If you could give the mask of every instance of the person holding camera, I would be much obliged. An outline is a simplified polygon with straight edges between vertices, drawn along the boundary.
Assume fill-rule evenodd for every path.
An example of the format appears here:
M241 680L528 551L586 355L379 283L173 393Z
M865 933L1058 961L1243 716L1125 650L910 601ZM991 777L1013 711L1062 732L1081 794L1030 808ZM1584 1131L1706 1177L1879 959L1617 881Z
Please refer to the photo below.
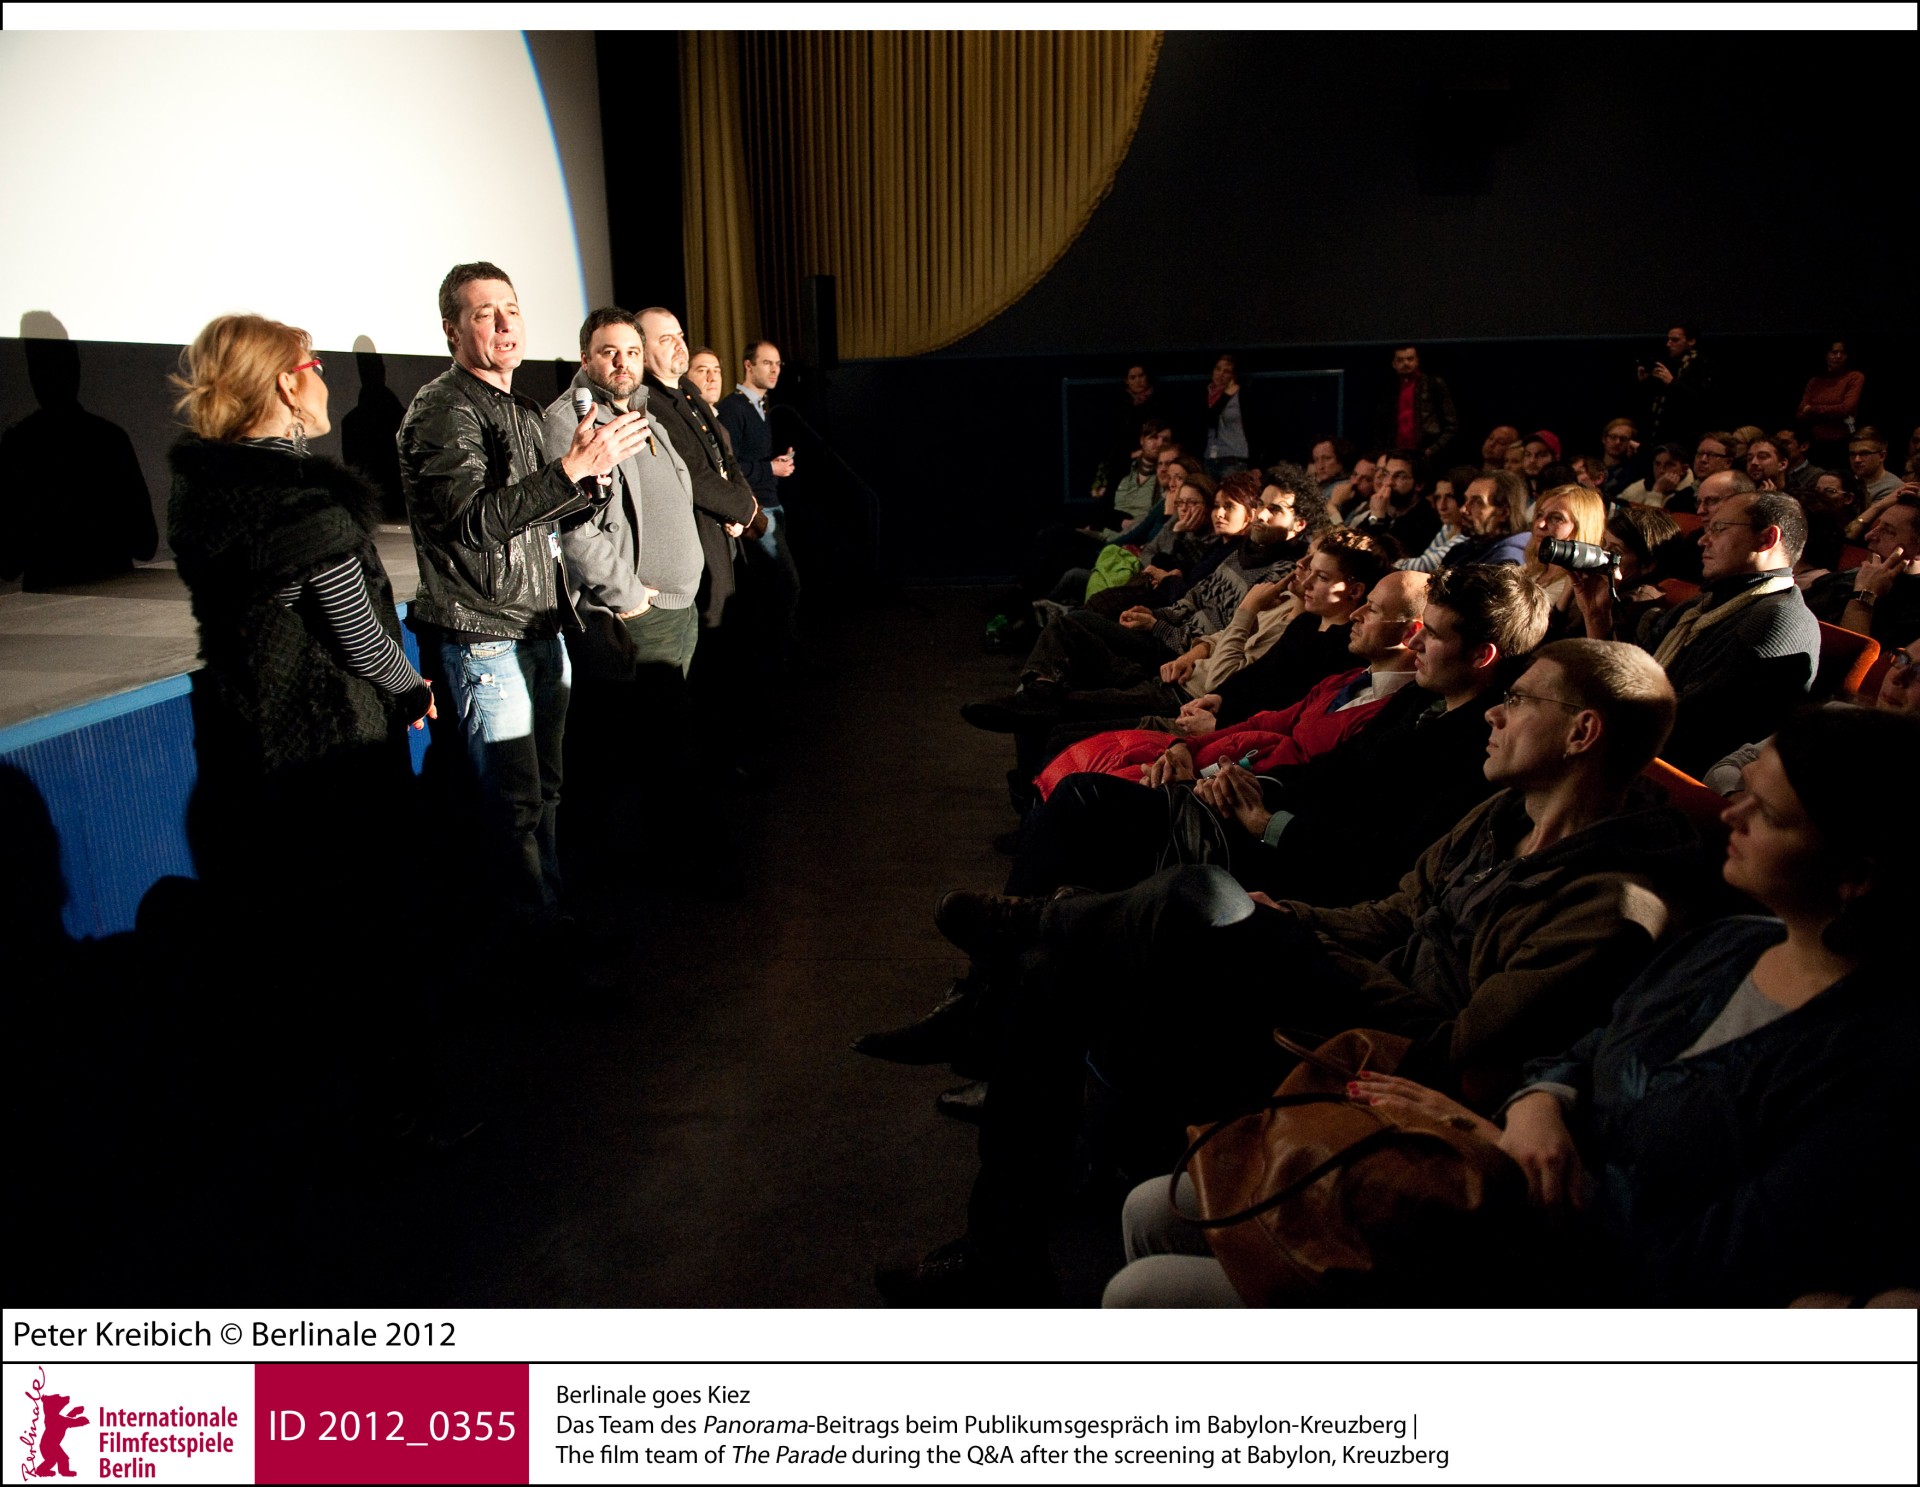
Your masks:
M1578 484L1563 484L1544 492L1537 504L1523 572L1543 590L1553 608L1548 639L1586 634L1585 623L1575 601L1574 575L1583 570L1612 570L1613 562L1602 546L1606 528L1606 503L1600 495Z
M1634 634L1620 633L1611 565L1577 575L1575 596L1590 637L1629 639L1652 652L1672 680L1678 699L1678 715L1663 758L1696 777L1731 749L1772 732L1805 699L1817 670L1820 642L1818 623L1793 578L1792 569L1806 543L1807 521L1799 501L1781 492L1755 491L1745 476L1726 471L1712 479L1726 482L1730 492L1699 529L1704 587L1696 597L1673 608L1646 613Z

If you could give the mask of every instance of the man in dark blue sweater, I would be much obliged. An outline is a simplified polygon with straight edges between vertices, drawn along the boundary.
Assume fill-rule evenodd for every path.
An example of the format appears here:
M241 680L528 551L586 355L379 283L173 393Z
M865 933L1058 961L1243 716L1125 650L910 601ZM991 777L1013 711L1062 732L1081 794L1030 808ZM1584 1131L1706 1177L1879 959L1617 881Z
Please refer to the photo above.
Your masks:
M717 413L732 442L737 463L767 518L765 534L745 544L749 561L767 574L766 586L772 597L772 638L778 660L783 663L797 641L796 618L801 584L790 546L789 533L778 482L794 473L794 450L774 455L767 398L778 382L782 366L780 351L772 341L760 340L748 345L743 358L743 379L734 392L720 402Z

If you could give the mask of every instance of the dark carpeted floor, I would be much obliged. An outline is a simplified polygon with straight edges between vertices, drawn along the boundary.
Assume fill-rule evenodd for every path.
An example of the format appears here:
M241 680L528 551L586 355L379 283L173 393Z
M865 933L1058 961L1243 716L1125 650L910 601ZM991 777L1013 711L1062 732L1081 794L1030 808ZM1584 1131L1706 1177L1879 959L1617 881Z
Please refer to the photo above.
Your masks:
M832 674L786 690L759 711L779 767L770 789L744 791L706 738L690 778L661 786L707 794L738 837L743 885L737 897L671 891L672 843L640 848L631 871L573 885L594 927L589 961L607 1004L587 1011L529 986L524 997L444 1031L458 1043L486 1128L451 1165L388 1172L327 1170L281 1150L261 1131L205 1131L140 1156L137 1108L99 1122L131 1148L100 1170L144 1166L137 1204L74 1215L56 1294L19 1299L100 1303L547 1307L872 1306L875 1262L911 1258L961 1231L976 1136L931 1108L952 1074L877 1062L849 1051L853 1036L919 1016L965 966L930 922L936 894L953 885L997 890L1007 868L988 843L1013 824L1004 782L1011 744L960 722L959 703L1006 689L1016 661L981 651L988 600L976 590L915 590L814 636ZM1104 1211L1079 1219L1056 1246L1069 1302L1089 1305L1119 1258L1115 1216ZM235 988L258 1017L274 1016L269 995Z

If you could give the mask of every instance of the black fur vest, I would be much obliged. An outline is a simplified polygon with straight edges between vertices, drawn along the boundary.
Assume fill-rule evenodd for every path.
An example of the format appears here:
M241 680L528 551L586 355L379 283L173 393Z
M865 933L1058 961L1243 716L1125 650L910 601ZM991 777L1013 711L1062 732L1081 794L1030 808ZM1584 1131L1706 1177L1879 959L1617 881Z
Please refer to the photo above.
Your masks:
M192 599L206 671L196 681L198 746L203 760L263 774L321 761L332 753L400 737L397 700L344 669L318 611L278 604L274 591L353 557L360 562L375 615L397 642L400 632L391 591L372 539L381 499L360 477L325 457L300 458L276 449L186 436L171 451L173 479L168 512L168 540Z

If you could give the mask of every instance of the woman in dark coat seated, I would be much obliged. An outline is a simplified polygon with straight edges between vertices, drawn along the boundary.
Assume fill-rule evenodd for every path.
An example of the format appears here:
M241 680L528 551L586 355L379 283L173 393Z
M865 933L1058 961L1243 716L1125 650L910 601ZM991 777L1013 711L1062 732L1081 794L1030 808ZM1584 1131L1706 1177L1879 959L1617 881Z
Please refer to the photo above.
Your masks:
M1914 1227L1899 1193L1917 1134L1910 1078L1920 1046L1920 1004L1913 995L1912 921L1920 873L1901 824L1864 801L1856 788L1863 760L1887 770L1920 756L1920 719L1864 709L1817 709L1794 718L1746 770L1746 788L1724 812L1731 834L1723 877L1776 916L1723 918L1675 942L1624 992L1609 1022L1563 1054L1536 1061L1495 1124L1427 1088L1392 1076L1362 1075L1348 1095L1388 1111L1413 1107L1467 1121L1521 1166L1535 1204L1572 1218L1557 1294L1514 1299L1641 1304L1779 1306L1816 1291L1861 1296L1916 1283ZM1107 1305L1240 1305L1198 1231L1168 1214L1165 1177L1136 1188L1125 1223L1130 1266L1109 1286Z

